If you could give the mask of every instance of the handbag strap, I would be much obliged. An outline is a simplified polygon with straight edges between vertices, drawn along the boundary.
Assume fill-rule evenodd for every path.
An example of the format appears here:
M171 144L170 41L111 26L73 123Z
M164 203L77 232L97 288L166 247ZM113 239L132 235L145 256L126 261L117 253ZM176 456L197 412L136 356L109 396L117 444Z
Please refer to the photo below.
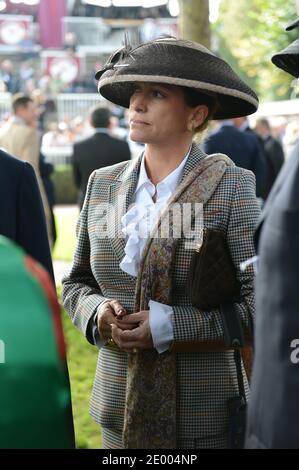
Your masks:
M241 321L233 302L225 302L220 306L222 322L223 326L225 343L228 348L234 349L234 359L236 367L239 392L239 394L243 399L246 404L246 398L243 378L242 369L241 354L240 349L244 346L245 342L243 329Z
M242 370L241 361L241 354L240 349L235 348L234 353L234 358L236 366L237 372L237 376L239 392L240 395L244 401L244 405L246 402L246 397L244 385Z

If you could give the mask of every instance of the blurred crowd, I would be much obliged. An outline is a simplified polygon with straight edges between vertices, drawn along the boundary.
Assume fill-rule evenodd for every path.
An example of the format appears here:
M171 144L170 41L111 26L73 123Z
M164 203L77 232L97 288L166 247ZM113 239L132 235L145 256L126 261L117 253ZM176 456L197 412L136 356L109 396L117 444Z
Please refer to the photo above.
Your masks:
M11 60L5 58L0 65L0 92L8 92L12 94L21 93L32 96L39 109L39 127L44 135L43 142L43 146L47 147L67 145L84 137L88 134L90 130L86 116L78 116L73 119L66 116L63 122L53 122L48 120L47 113L55 112L55 98L58 93L70 93L79 92L86 93L91 92L96 93L96 84L94 78L94 72L84 79L67 84L61 82L60 77L52 77L46 73L37 72L34 66L34 61L31 59L22 62L19 68L15 68ZM299 134L299 117L272 117L267 117L269 124L269 133L282 144L287 159L298 138ZM119 137L125 137L127 134L126 130L127 126L126 117L123 111L119 108L114 107L112 111L113 115L112 132ZM65 48L76 50L75 39L71 34L66 36ZM256 119L253 116L250 121L254 128ZM98 69L99 65L97 62L94 66L94 70ZM1 116L4 121L10 116ZM214 121L213 126L217 127L217 122Z
M13 94L21 92L23 93L30 94L34 92L34 90L39 89L47 99L53 101L58 93L71 93L75 92L90 93L96 93L96 83L94 79L94 73L89 73L85 76L70 83L66 83L62 81L59 75L53 76L46 72L37 71L34 65L34 59L23 60L17 68L13 65L12 60L6 59L0 63L0 92L8 92ZM98 64L96 63L93 65L98 69Z

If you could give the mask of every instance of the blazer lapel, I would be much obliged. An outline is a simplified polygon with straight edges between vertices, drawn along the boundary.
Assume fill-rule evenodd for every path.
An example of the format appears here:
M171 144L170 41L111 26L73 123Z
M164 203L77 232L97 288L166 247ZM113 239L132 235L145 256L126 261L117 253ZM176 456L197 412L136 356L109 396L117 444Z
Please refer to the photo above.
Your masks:
M181 183L186 177L193 168L203 159L207 157L207 154L201 150L199 146L195 143L193 143L192 146L189 157L188 158L186 163L179 183ZM193 204L191 208L191 213L190 226L194 224L195 218L195 212ZM181 207L181 213L183 213L183 209Z
M122 232L121 217L127 212L129 207L132 202L138 180L139 171L142 155L136 160L131 162L121 176L110 185L109 192L109 201L107 213L107 227L108 237L110 238L112 247L119 262L122 260L125 254L124 250L126 241Z
M196 143L193 143L191 149L190 154L184 167L180 181L181 182L186 176L194 167L199 161L207 156L207 154L202 151Z

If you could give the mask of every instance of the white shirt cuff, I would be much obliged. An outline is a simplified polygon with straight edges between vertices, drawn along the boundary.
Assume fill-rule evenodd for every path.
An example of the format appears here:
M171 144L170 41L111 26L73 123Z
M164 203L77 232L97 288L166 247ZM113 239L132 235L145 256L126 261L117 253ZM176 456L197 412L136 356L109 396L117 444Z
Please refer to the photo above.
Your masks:
M152 337L154 346L158 353L162 353L169 349L170 345L174 338L172 321L173 315L173 310L170 306L154 301L150 300L149 305L149 320L151 332Z

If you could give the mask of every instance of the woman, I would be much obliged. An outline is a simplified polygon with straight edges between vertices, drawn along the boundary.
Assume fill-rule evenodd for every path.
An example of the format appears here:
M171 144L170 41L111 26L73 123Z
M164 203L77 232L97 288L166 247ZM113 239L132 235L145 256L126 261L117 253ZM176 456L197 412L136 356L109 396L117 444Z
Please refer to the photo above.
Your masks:
M240 272L239 264L254 254L252 235L259 211L256 199L254 178L251 172L235 167L228 157L222 155L207 157L192 141L196 132L203 129L212 115L218 119L250 114L256 110L258 103L256 95L238 78L227 64L200 45L192 42L167 38L144 44L132 50L125 48L117 52L97 75L100 93L112 102L129 108L130 139L145 143L145 151L137 160L95 171L91 176L85 201L78 225L78 244L71 272L64 280L64 304L74 323L91 342L101 347L91 403L91 414L102 427L104 448L218 448L227 446L227 402L238 390L233 353L229 351L213 352L190 352L190 343L199 342L203 344L224 338L219 309L203 311L193 306L186 289L189 268L195 245L190 237L196 216L194 204L203 204L203 227L216 230L225 234L241 285L241 299L236 308L245 329L250 324L253 314L253 273L250 269L244 273ZM181 227L174 214L169 224L169 233L162 235L161 217L164 221L173 204L183 208L192 206L190 221L186 216L180 236L173 236ZM196 239L200 242L202 231L195 230Z

